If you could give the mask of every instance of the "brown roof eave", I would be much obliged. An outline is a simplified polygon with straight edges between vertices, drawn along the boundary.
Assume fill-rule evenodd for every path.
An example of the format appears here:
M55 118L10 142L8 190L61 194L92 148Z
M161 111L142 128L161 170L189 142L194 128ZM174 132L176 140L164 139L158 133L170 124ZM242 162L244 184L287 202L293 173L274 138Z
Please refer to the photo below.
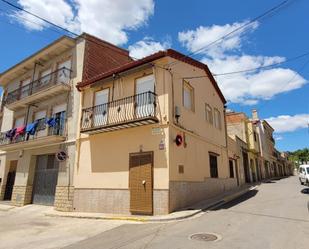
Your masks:
M111 76L115 74L117 74L130 69L144 64L149 63L157 59L161 58L165 56L165 51L161 51L151 55L139 60L130 62L121 66L111 70L104 73L99 74L96 76L90 79L83 82L79 82L76 87L79 91L84 87L92 84L95 82Z
M175 59L186 63L204 70L217 92L223 104L226 104L226 100L221 91L217 83L209 69L208 66L198 61L176 51L172 49L169 49L165 51L160 51L146 57L142 59L130 62L119 67L104 73L98 75L90 79L83 82L78 83L76 87L80 92L82 88L102 79L112 76L113 74L117 74L135 67L148 63L153 62L153 61L164 57L169 56Z

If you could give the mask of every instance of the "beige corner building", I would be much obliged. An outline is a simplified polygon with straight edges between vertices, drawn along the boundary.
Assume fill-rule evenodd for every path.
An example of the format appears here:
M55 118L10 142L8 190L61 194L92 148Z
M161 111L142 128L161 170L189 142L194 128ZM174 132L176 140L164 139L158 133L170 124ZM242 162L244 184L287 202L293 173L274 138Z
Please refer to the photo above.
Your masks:
M169 50L156 53L140 60L134 61L79 83L78 88L81 92L80 135L76 142L77 154L73 180L74 190L73 208L75 211L144 214L165 214L217 195L234 188L242 182L237 177L236 157L232 148L229 156L225 119L225 100L207 66L173 50Z
M80 94L76 87L77 82L93 77L97 71L107 71L129 61L128 52L89 35L84 34L77 38L62 37L41 50L0 74L0 83L3 90L1 117L0 152L0 176L2 180L0 188L0 199L11 200L12 204L19 206L32 203L46 205L54 205L57 210L72 211L74 190L73 179L73 170L77 159L76 146L76 137L79 130Z

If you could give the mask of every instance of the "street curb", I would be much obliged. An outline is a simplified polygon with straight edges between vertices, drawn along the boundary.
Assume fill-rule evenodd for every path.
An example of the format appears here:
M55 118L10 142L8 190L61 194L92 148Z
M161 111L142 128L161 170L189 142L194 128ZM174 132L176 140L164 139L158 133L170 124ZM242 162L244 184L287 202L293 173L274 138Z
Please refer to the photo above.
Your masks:
M6 212L15 208L15 207L12 206L4 207L1 206L0 209L0 211Z
M85 215L79 214L81 215L74 214L74 212L70 213L63 213L59 211L54 211L46 213L45 212L45 216L52 217L63 217L70 218L91 219L112 220L127 221L140 222L144 223L149 222L162 222L175 221L184 220L190 218L208 210L212 210L221 206L257 188L257 184L256 186L251 187L238 192L226 197L225 197L218 201L209 204L201 209L197 209L197 210L191 212L191 213L176 217L165 217L167 218L161 217L163 218L155 217L137 217L115 216L102 216L98 215L96 216L91 214L89 215Z

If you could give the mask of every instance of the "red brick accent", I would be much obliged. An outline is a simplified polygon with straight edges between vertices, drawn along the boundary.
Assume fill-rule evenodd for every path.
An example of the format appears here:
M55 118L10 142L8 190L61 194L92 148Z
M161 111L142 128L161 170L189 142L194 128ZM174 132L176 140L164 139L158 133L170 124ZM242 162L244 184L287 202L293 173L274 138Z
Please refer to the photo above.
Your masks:
M86 81L92 78L102 72L106 72L132 61L132 60L129 56L129 52L112 44L90 35L85 33L83 36L86 40L85 45L84 66L83 69L83 81Z
M227 113L226 116L226 122L229 123L239 123L247 119L245 114L243 113Z

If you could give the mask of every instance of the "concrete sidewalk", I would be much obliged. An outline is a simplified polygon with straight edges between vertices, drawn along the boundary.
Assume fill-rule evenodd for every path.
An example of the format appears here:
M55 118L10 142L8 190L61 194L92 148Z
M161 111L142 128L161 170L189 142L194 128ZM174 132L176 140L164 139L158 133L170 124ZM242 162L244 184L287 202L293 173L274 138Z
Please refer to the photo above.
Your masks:
M15 206L12 206L10 202L11 201L0 201L0 211L8 211L15 208Z
M181 220L195 216L206 210L210 210L220 206L258 187L256 185L246 185L231 191L227 192L222 195L200 202L183 210L177 211L166 215L154 216L146 216L128 215L100 213L95 213L73 212L62 212L54 210L49 211L45 213L46 216L55 217L62 217L81 218L92 219L115 220L121 220L141 222L165 222L170 221Z

